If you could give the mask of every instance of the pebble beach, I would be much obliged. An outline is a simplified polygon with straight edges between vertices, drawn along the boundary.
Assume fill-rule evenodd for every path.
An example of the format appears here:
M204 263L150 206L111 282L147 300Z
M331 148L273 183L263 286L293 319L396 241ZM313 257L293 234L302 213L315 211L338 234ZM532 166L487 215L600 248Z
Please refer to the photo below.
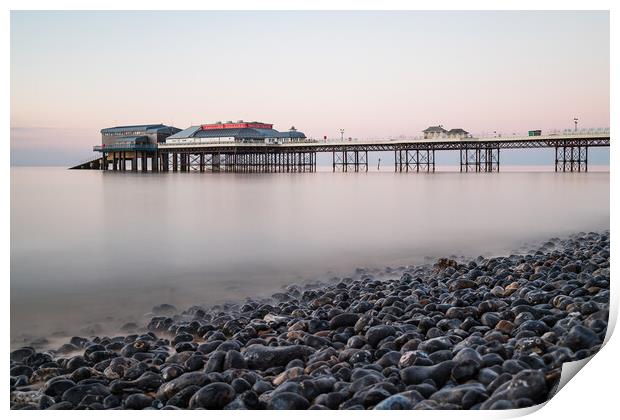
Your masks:
M466 259L442 258L426 264L383 270L380 276L361 268L352 277L337 278L327 283L288 286L270 297L208 307L194 306L182 310L165 303L154 306L149 324L128 326L129 332L114 336L75 336L57 348L20 347L10 353L10 409L218 409L512 409L532 406L548 400L557 388L563 363L595 355L604 341L609 318L609 230L550 239L524 254Z

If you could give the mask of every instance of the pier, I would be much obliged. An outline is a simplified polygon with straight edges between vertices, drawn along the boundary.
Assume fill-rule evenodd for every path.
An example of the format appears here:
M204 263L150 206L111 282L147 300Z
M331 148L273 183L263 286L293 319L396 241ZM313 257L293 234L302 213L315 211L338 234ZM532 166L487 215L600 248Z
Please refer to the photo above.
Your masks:
M93 150L101 155L78 164L70 169L97 169L109 171L180 172L288 173L295 172L316 172L317 155L321 153L331 155L331 167L334 172L365 172L369 170L369 156L373 153L394 153L394 172L435 172L437 153L458 152L461 172L499 172L501 150L516 149L555 149L555 172L588 172L588 148L610 146L610 129L586 129L544 133L540 130L531 130L525 135L475 137L461 128L445 129L440 124L423 130L423 137L409 138L361 140L345 139L343 133L340 140L319 140L306 138L305 134L293 126L285 131L278 131L269 123L239 120L190 126L184 130L162 124L152 124L110 127L101 130L101 145L94 146Z
M460 156L460 172L496 172L500 170L501 150L514 149L555 149L555 172L588 172L588 148L610 146L609 132L597 134L572 134L491 138L391 140L371 141L318 141L306 140L294 143L276 144L236 143L201 140L180 144L167 144L122 145L110 147L95 146L94 150L102 153L101 157L76 165L74 169L95 169L115 171L190 172L288 173L293 172L316 172L316 158L318 153L329 153L332 158L332 171L337 172L363 172L369 169L369 154L376 152L394 152L394 172L435 172L435 154L448 151L457 151Z

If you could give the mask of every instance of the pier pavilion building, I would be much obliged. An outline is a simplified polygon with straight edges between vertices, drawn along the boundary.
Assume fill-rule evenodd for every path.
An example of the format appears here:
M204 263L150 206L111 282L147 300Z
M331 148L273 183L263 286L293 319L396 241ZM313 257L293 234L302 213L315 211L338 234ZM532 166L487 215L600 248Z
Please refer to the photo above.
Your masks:
M453 128L455 129L450 129L447 133L447 137L451 139L462 139L469 138L471 137L470 133L465 130L461 128Z
M431 126L424 130L423 131L423 139L439 139L443 138L454 139L464 139L473 137L466 131L461 128L455 128L448 130L444 129L442 125L436 126Z
M121 126L101 129L102 141L102 148L125 148L133 146L152 144L153 145L164 142L166 138L182 130L162 124L152 124L148 125L143 125Z
M292 127L287 131L278 131L272 128L274 124L258 122L248 122L240 120L236 122L228 121L224 123L218 122L211 124L207 124L192 126L168 137L165 142L167 145L172 144L189 144L196 143L200 144L209 143L237 143L280 144L302 142L306 140L305 134Z
M100 131L102 137L101 144L94 147L93 150L102 153L102 165L106 168L111 162L114 168L125 170L128 162L130 162L131 170L137 170L140 163L143 169L147 168L147 158L155 156L157 149L157 145L165 142L166 138L182 130L178 128L161 124L148 124L142 125L121 126L105 128Z
M443 126L440 125L436 126L431 126L424 130L423 129L424 139L428 139L441 138L445 137L448 132L448 131L443 128Z

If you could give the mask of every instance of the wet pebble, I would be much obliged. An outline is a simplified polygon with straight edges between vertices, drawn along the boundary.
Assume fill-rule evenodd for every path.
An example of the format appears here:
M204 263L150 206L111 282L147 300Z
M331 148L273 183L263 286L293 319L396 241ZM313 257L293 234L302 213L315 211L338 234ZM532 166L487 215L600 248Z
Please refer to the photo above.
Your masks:
M287 287L269 297L204 307L196 305L182 311L169 304L156 305L145 328L138 323L125 323L123 336L103 336L101 326L93 323L83 334L45 352L52 340L34 338L33 347L20 347L10 352L10 409L388 409L507 409L527 407L547 400L559 380L562 364L592 355L601 347L609 319L609 232L577 234L564 239L556 238L532 251L506 256L467 259L452 257L415 266L358 270L350 277Z
M229 403L234 400L236 394L234 389L228 384L220 382L216 382L207 385L199 389L191 398L189 402L189 408L221 409Z

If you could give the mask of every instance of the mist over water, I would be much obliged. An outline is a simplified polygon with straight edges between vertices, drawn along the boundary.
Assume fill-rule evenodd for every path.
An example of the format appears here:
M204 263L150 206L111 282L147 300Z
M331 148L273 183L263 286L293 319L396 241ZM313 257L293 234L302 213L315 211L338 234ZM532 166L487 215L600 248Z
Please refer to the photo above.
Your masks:
M505 172L490 174L447 172L413 174L372 171L368 173L242 174L178 173L154 174L72 171L59 168L11 168L11 343L18 346L31 338L53 334L79 334L83 327L99 323L105 328L117 329L127 321L143 322L143 315L158 303L171 303L182 309L195 304L213 304L228 300L242 301L246 296L268 296L283 285L350 273L357 267L380 267L421 263L427 257L493 255L505 253L550 237L609 228L609 172L558 174L551 172Z

